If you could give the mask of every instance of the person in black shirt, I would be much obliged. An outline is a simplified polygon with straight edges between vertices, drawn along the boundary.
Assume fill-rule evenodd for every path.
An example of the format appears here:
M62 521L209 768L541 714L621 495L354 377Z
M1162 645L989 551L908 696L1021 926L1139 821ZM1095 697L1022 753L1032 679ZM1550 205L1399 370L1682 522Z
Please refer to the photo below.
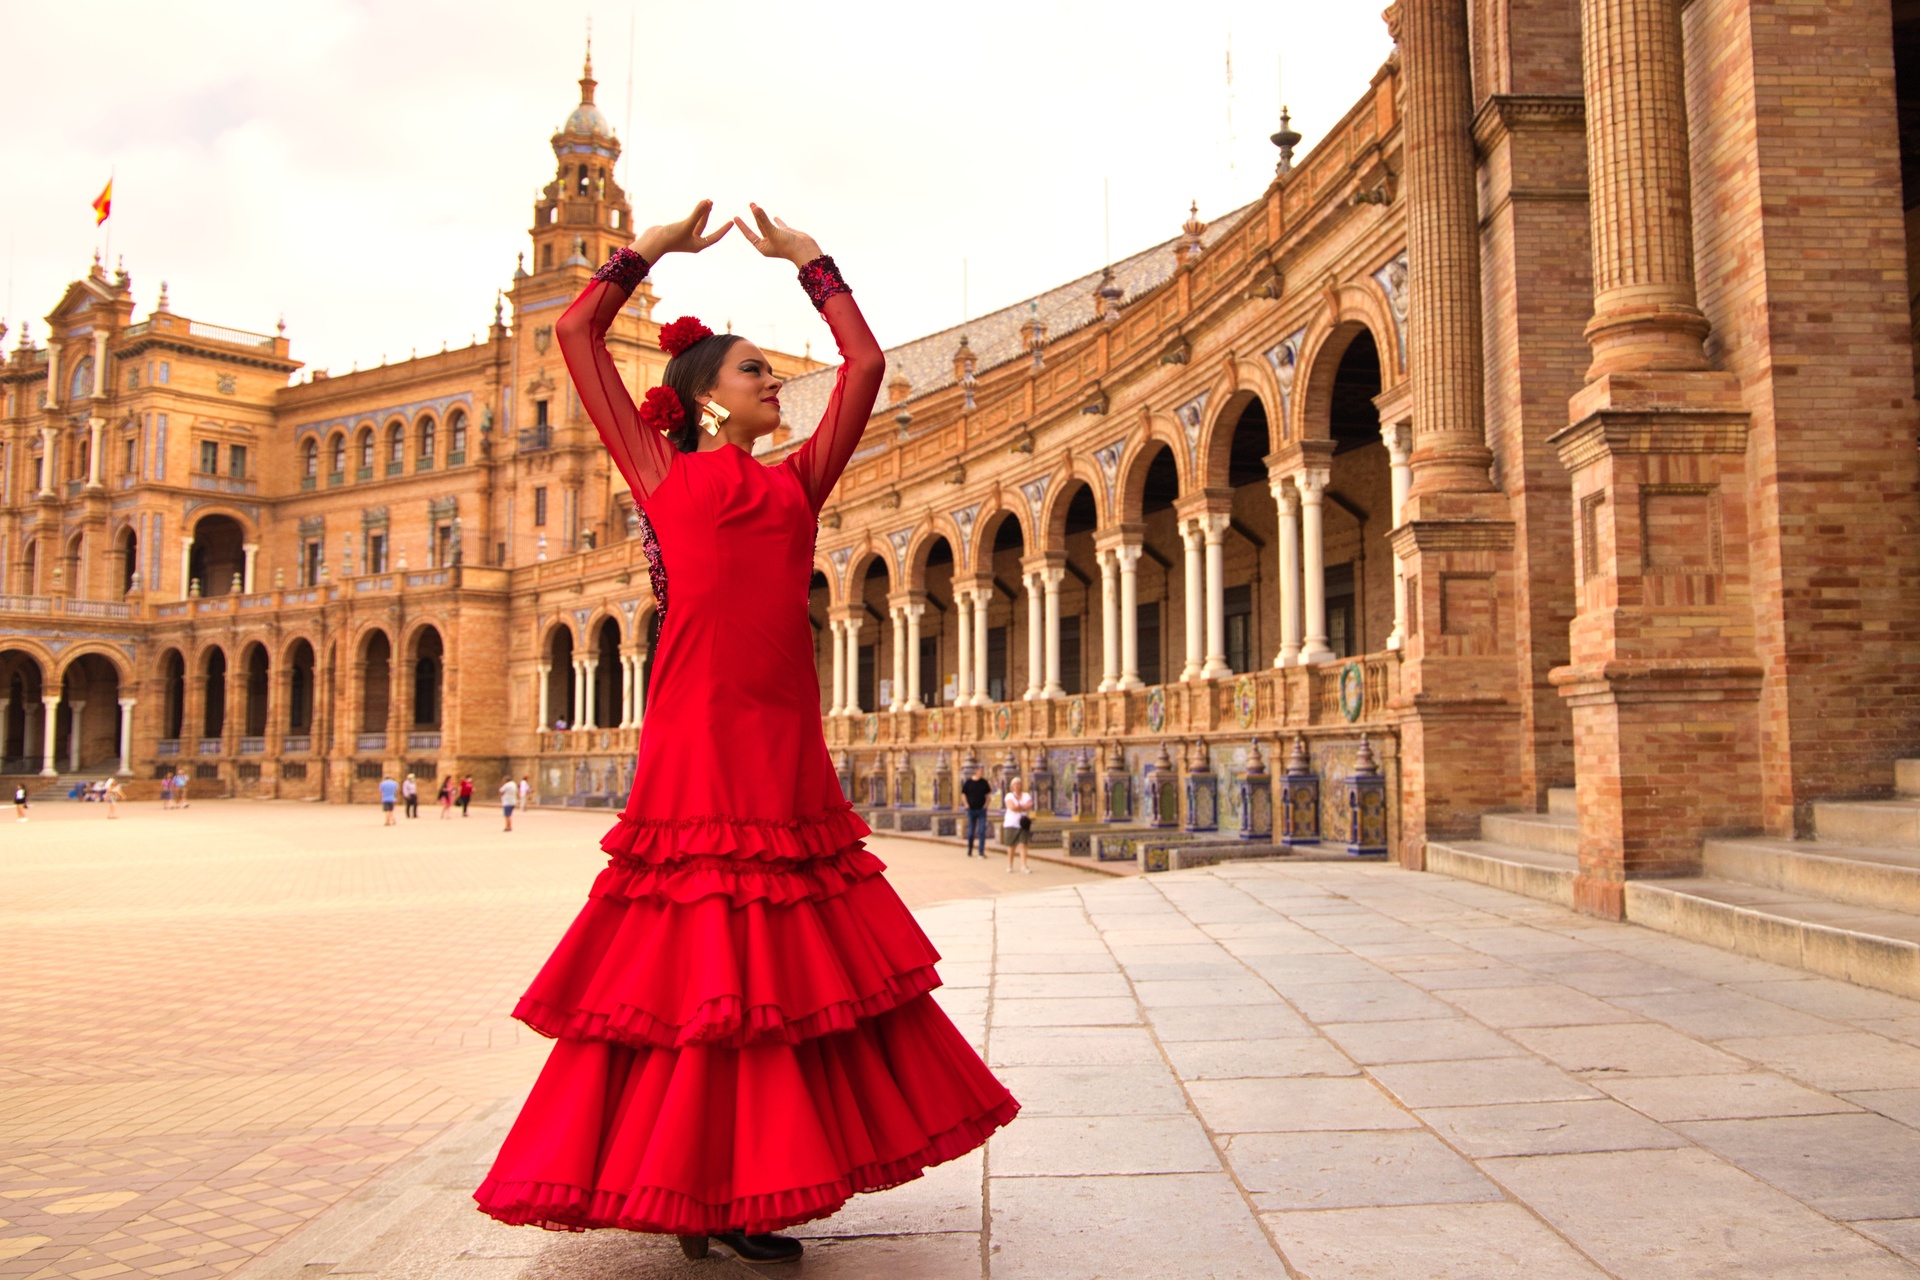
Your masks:
M979 845L979 857L986 858L987 826L986 804L991 792L991 785L982 774L982 770L976 765L969 776L959 787L966 802L966 826L967 856L973 856L976 838Z

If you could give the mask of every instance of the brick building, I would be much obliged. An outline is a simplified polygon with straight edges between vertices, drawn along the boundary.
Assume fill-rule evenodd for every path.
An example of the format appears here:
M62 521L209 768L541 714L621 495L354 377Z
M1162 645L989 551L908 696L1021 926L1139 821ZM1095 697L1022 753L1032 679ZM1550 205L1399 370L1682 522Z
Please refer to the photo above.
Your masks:
M1371 801L1365 754L1385 778L1384 842L1401 862L1536 888L1605 916L1629 913L1630 885L1696 874L1716 838L1815 836L1823 802L1890 793L1897 760L1920 745L1920 549L1907 198L1920 142L1920 9L1728 0L1402 0L1387 11L1398 49L1301 160L1283 120L1276 177L1244 205L1016 306L892 348L884 403L822 520L813 595L823 715L850 794L884 826L939 828L963 760L1040 776L1043 802L1067 830L1167 831L1124 848L1174 863L1277 825L1330 837ZM8 768L85 766L125 747L136 775L181 756L234 790L349 798L382 767L533 772L547 797L618 802L642 714L652 599L619 493L541 327L626 229L590 76L532 231L534 257L485 343L345 377L295 381L285 339L230 334L156 310L135 325L127 282L94 271L55 308L48 349L24 340L5 366L5 581ZM773 458L811 428L833 373L794 371ZM644 290L615 339L639 386L659 372ZM1508 857L1500 817L1552 836Z

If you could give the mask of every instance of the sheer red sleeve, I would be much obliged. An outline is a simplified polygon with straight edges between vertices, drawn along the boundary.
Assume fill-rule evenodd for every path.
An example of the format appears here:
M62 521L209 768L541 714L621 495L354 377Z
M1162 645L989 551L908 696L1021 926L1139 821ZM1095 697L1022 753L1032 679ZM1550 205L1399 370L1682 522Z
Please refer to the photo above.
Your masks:
M651 268L644 258L630 249L620 248L595 274L592 281L556 324L557 341L580 399L619 471L628 484L636 502L644 501L665 477L672 462L673 448L657 433L643 428L634 402L606 345L605 335L634 290Z
M842 361L825 413L813 433L786 462L795 469L814 511L819 511L860 442L877 397L886 359L832 259L823 255L801 267L800 280L834 336Z

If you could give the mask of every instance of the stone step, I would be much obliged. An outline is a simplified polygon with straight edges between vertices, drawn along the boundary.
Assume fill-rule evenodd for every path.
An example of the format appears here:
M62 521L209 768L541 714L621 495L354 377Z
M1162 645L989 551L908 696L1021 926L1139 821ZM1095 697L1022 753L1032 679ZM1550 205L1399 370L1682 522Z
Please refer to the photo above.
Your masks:
M1577 820L1570 815L1553 814L1491 813L1481 817L1481 837L1483 841L1562 855L1572 858L1577 856L1579 836Z
M1569 907L1573 905L1573 885L1577 867L1576 859L1568 854L1487 840L1428 841L1426 852L1426 870L1453 876Z
M1859 846L1819 841L1796 841L1760 838L1712 838L1703 842L1702 871L1708 877L1823 899L1834 903L1920 914L1920 848Z
M1548 789L1548 814L1562 817L1577 818L1576 790L1572 787L1557 787Z
M1910 997L1920 997L1920 915L1840 902L1790 890L1753 885L1709 876L1677 879L1628 881L1625 894L1626 916L1629 921L1723 949Z
M1822 801L1813 803L1815 832L1819 840L1851 845L1920 847L1920 798L1870 801Z
M1902 759L1895 761L1895 792L1901 796L1920 796L1920 759Z

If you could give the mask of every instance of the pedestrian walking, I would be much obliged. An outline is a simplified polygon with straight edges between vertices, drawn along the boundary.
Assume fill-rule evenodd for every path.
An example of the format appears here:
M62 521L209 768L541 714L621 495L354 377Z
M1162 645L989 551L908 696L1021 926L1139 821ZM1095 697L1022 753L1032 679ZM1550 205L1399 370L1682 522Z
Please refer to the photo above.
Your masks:
M983 775L983 769L978 765L969 770L969 777L961 783L960 791L965 801L966 823L966 855L974 856L976 839L980 857L985 858L988 839L986 803L991 793L991 785Z
M473 781L470 775L463 775L459 784L457 796L459 808L463 819L469 816L468 812L474 789Z
M405 775L401 788L401 793L404 799L404 808L405 816L409 818L418 818L418 786L414 775L410 772Z
M523 774L518 783L517 791L519 807L523 810L530 807L532 802L532 788L528 776Z
M499 790L499 795L504 823L503 830L510 833L513 829L512 820L519 794L518 783L509 775L503 778Z
M379 790L382 810L384 817L383 826L397 826L395 810L399 787L397 782L389 776L382 778Z
M117 819L117 805L124 796L123 788L117 779L107 779L104 784L102 796L107 808L107 818L112 819Z
M453 795L454 789L452 775L446 775L439 787L437 798L439 804L441 820L446 820L450 815L453 802Z
M1024 779L1017 776L1010 780L1003 802L1003 842L1007 848L1008 858L1007 873L1015 872L1015 859L1017 853L1020 872L1031 874L1027 853L1031 841L1034 795L1025 789Z
M28 821L28 813L29 803L28 794L23 784L17 784L14 791L13 802L16 812L16 820L23 823Z

